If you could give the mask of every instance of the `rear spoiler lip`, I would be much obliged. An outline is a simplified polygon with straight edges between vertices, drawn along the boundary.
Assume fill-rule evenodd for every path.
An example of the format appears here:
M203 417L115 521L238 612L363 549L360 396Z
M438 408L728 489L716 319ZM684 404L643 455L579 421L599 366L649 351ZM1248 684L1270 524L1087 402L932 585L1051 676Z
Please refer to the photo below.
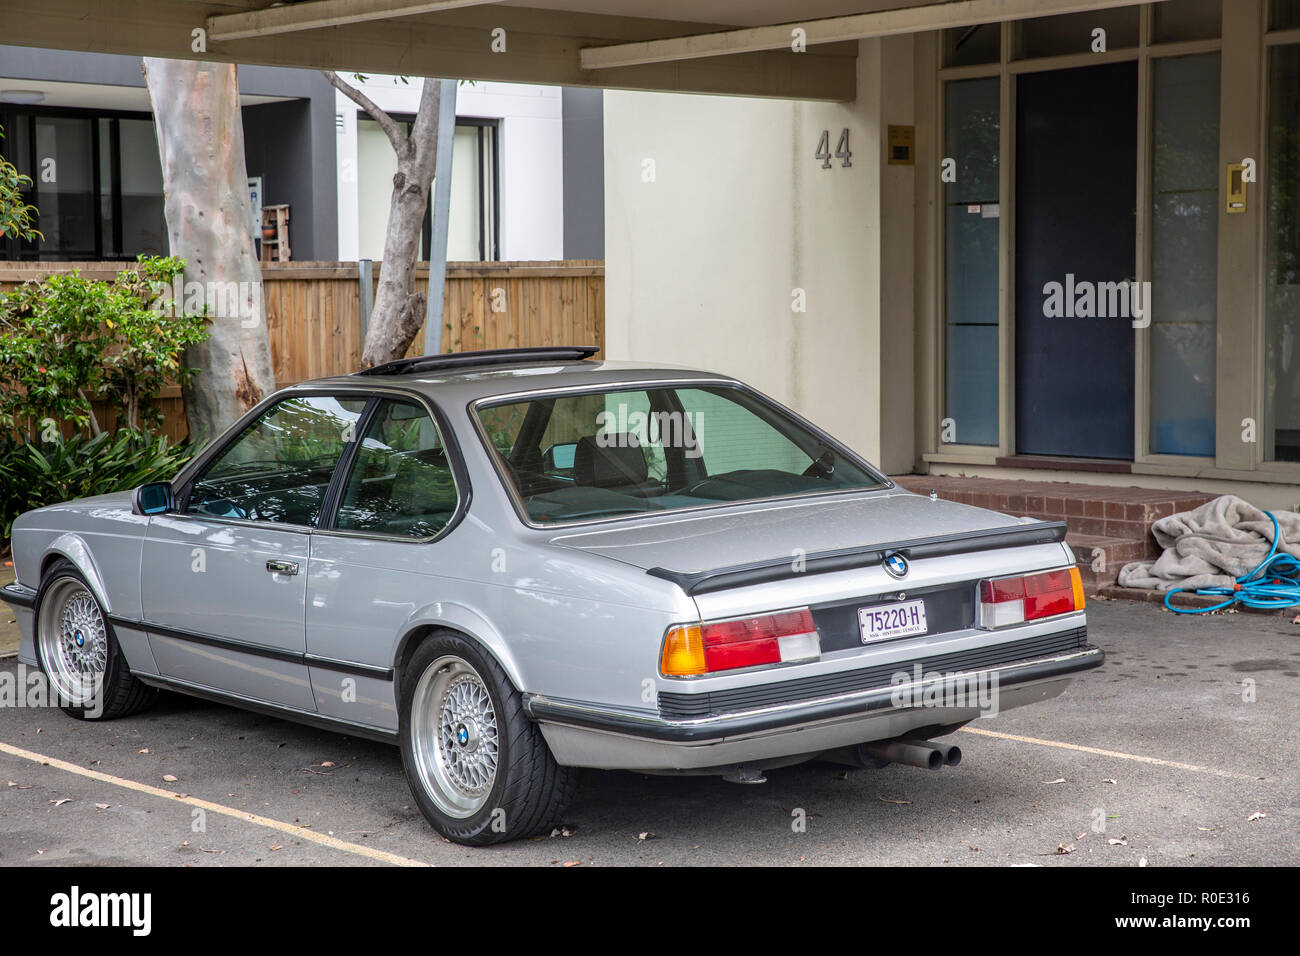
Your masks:
M862 548L843 549L804 556L802 570L795 571L793 560L778 559L701 571L685 572L656 567L648 569L646 573L679 585L689 596L797 577L802 574L821 573L876 566L881 564L887 555L897 552L910 560L978 552L995 549L1062 542L1068 528L1064 521L1041 521L1032 524L986 529L925 538L910 539Z

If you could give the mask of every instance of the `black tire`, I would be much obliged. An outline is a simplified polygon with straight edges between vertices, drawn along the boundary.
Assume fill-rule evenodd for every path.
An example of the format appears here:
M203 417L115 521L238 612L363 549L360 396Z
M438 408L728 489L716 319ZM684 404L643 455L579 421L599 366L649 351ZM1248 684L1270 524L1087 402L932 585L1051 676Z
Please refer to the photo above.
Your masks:
M445 631L426 638L401 672L399 730L404 771L417 804L434 829L453 842L474 847L525 838L546 832L559 821L576 793L578 770L557 765L537 725L524 713L522 698L496 660L472 640ZM467 673L445 661L461 661L474 671L490 699L495 718L496 761L494 774L477 810L464 810L465 815L454 815L441 808L430 792L439 788L439 781L423 770L439 743L425 732L417 742L413 713L419 706L416 695L427 696L426 687L454 668L467 680Z
M95 594L73 564L65 559L58 559L42 578L34 606L34 643L38 664L51 686L51 698L56 697L58 684L45 657L41 630L44 624L43 610L48 597L59 594L71 581L83 588L97 610L104 629L106 648L106 662L101 693L102 707L91 704L75 704L59 707L68 715L78 719L91 721L116 719L136 713L152 705L157 697L157 690L145 684L133 675L118 643L112 624Z

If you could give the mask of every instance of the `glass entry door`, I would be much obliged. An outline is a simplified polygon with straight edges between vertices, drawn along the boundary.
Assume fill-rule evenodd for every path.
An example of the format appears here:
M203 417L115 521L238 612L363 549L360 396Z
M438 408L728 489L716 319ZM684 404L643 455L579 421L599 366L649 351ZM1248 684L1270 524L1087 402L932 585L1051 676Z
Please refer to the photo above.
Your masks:
M1130 313L1135 303L1117 287L1135 277L1135 233L1137 122L1137 63L1127 62L1100 66L1022 74L1017 78L1015 292L1015 387L1016 449L1019 454L1131 460L1134 452L1134 330Z

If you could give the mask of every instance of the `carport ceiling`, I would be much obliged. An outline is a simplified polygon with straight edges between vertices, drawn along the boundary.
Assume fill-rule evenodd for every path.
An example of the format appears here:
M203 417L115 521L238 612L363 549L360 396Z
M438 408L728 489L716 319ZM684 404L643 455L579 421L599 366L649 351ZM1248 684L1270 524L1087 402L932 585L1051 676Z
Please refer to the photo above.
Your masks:
M0 0L5 43L96 52L221 60L250 64L554 84L834 100L854 97L857 39L1134 4L1137 0L679 0L304 0L290 3L243 0ZM791 51L792 29L806 30L807 52ZM196 30L204 30L203 44L195 40Z

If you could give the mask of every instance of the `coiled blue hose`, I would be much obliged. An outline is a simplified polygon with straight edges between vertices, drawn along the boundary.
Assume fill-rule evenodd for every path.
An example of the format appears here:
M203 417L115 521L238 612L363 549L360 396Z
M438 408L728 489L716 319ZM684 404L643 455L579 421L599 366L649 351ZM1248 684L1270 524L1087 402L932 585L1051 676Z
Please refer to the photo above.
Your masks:
M1264 559L1251 572L1236 578L1233 587L1208 587L1194 590L1197 595L1222 596L1228 599L1213 606L1201 608L1182 608L1174 606L1170 600L1173 595L1188 590L1181 588L1169 589L1163 602L1168 609L1179 614L1201 614L1226 609L1240 604L1246 607L1267 610L1279 610L1300 605L1300 561L1286 554L1277 554L1280 532L1278 520L1271 512L1265 512L1272 521L1274 534L1272 546Z

